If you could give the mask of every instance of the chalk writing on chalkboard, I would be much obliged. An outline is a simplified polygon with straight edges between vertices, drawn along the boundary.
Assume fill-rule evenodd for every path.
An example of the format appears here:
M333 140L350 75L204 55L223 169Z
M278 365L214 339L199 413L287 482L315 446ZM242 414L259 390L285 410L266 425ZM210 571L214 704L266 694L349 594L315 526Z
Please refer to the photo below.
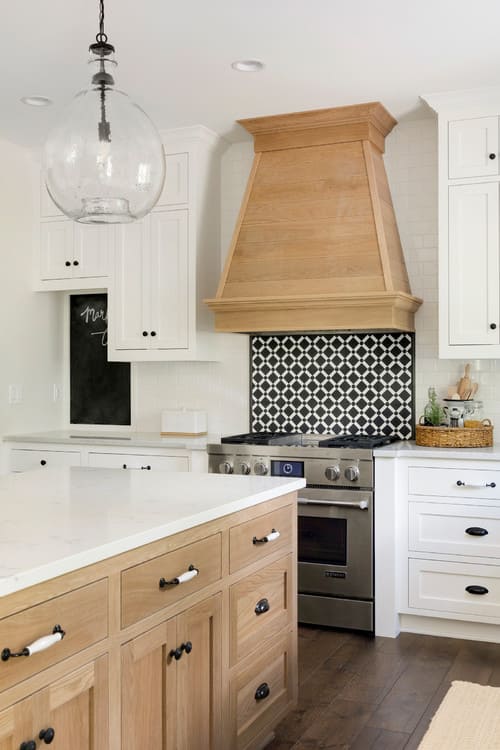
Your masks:
M107 362L107 294L102 294L70 295L70 423L75 424L131 425L131 406L130 363Z

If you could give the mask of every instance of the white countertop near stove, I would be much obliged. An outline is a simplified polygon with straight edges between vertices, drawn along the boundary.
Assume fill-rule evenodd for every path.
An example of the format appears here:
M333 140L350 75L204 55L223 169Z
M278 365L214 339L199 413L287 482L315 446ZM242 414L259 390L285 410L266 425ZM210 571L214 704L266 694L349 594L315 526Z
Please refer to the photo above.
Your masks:
M2 522L0 526L0 596L5 595L179 532L305 487L305 480L270 477L156 472L126 472L119 470L82 467L72 467L0 476L0 501L2 509Z
M137 432L99 432L90 430L78 430L64 430L8 435L3 437L4 442L8 442L73 445L86 445L115 446L139 448L165 448L191 450L206 450L207 444L217 439L210 436L204 436L195 438L179 437L161 437L159 433Z
M410 457L416 458L459 459L469 459L483 460L500 461L500 444L495 444L494 446L486 448L443 448L419 446L413 441L400 441L373 450L374 458L387 458Z

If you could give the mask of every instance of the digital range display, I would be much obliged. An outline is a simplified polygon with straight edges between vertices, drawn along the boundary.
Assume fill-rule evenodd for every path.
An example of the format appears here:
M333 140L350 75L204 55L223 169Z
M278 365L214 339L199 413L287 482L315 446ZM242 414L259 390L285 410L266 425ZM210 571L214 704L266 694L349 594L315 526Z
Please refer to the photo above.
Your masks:
M304 461L289 461L271 460L271 476L293 477L304 478Z

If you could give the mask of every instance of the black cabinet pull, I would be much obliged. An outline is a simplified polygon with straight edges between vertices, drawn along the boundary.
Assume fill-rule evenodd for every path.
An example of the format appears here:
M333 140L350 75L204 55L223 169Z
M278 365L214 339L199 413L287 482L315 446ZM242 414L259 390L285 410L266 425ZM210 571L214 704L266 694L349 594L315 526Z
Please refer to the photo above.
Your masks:
M140 466L141 470L151 470L151 465L147 465L145 466Z
M262 598L262 599L258 601L256 605L254 610L256 615L260 615L269 611L270 610L270 606L269 602L267 598Z
M71 262L67 260L66 262L65 260L65 266L67 267L71 266Z
M485 587L478 585L470 585L465 588L465 589L468 593L476 595L484 595L489 593L488 589Z
M46 744L51 744L55 736L55 730L51 727L46 728L48 729L42 729L39 734L39 739L41 740Z
M180 647L186 654L190 654L193 648L192 642L190 641L185 642L187 643L182 643Z
M143 331L142 333L143 337L147 337L148 336L148 332L147 331Z
M457 480L456 484L460 487L461 486L465 486L465 482L461 481L462 480Z
M187 641L186 643L182 643L180 646L175 649L173 649L169 652L169 656L177 661L182 657L183 653L190 654L193 648L192 641Z
M169 654L170 657L175 659L177 662L182 656L183 650L182 652L181 648L175 648L177 649L172 649Z
M26 742L22 742L19 748L19 750L36 750L36 742L33 740L31 740Z
M187 571L184 572L173 578L168 580L163 577L159 580L159 585L160 589L164 589L168 586L176 586L180 584L184 583L194 578L199 574L199 570L194 564L190 564Z
M124 463L122 466L123 469L127 469L127 464Z
M490 482L492 483L486 483L486 487L494 488L496 487L496 483L494 482Z
M44 466L46 465L47 461L44 459L43 458L40 462L41 465Z
M489 159L491 160L495 160L496 156L496 154L494 153L490 153L489 155Z
M490 329L495 330L497 328L497 324L495 323L491 323L490 325Z
M255 545L260 544L264 544L279 538L281 533L274 528L272 528L271 532L264 537L258 538L255 536L253 537L252 542Z
M155 331L151 331L150 335L153 337L155 337L157 335Z
M468 535L480 537L485 536L489 533L488 532L485 528L479 527L468 527L465 531Z
M7 662L10 658L27 657L52 647L63 639L66 633L58 623L54 627L50 635L41 637L18 652L12 652L8 647L3 649L1 652L0 657L3 662Z
M255 700L258 701L262 700L266 698L270 695L270 690L269 685L265 682L258 686L258 687L255 693Z

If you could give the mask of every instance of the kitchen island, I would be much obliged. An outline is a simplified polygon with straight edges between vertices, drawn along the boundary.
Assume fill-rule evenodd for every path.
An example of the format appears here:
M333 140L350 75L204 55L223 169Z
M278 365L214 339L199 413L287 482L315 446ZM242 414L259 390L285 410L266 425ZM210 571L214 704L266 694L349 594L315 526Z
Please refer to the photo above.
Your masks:
M0 479L3 520L0 532L0 637L0 742L30 750L57 734L58 746L108 750L162 747L190 750L205 748L257 748L264 745L276 724L296 701L296 492L305 481L258 477L142 472L67 467L12 475Z

